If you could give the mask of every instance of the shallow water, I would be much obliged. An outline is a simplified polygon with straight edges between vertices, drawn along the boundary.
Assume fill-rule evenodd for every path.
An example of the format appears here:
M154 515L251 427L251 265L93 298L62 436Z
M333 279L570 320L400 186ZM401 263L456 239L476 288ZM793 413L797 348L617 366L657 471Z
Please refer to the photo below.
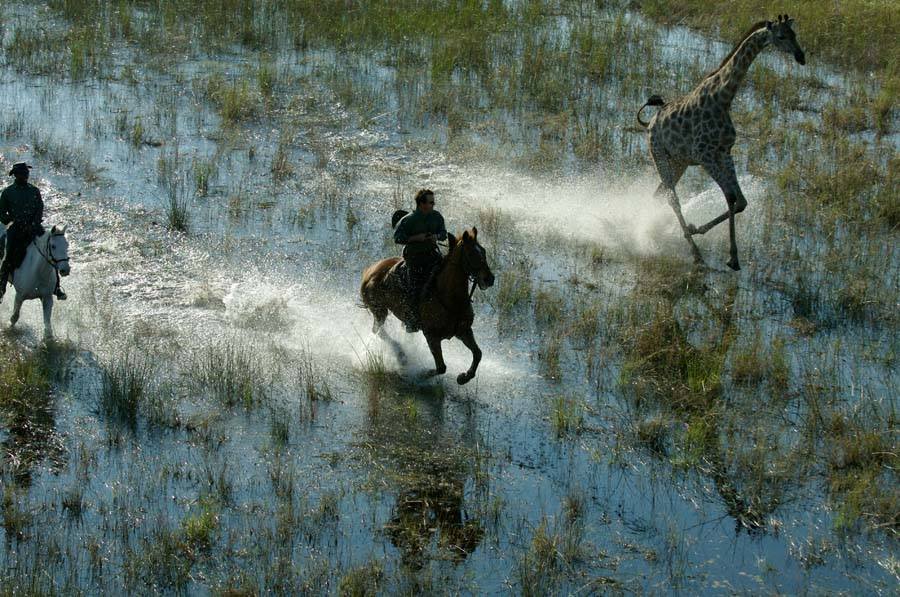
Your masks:
M37 449L18 485L32 521L18 540L4 528L4 583L34 578L47 569L56 588L115 592L124 586L197 592L244 583L270 590L286 587L333 591L349 570L380 561L391 589L487 592L522 591L540 535L556 536L555 552L567 554L545 569L558 592L801 592L840 591L889 593L897 577L894 544L878 534L837 537L831 507L817 479L790 484L761 529L747 530L730 515L721 482L698 467L680 467L628 442L630 430L654 409L632 403L618 382L624 356L614 333L600 335L600 374L586 375L586 351L573 340L562 345L561 381L542 373L540 334L527 307L514 312L525 322L507 327L493 289L475 294L476 336L485 354L475 381L459 388L453 378L469 365L469 352L458 342L445 343L448 374L439 380L418 379L432 363L422 336L404 336L395 321L387 327L411 357L406 367L370 332L371 318L358 304L358 274L366 264L397 251L389 241L388 215L422 186L433 188L452 231L478 223L481 210L499 210L509 226L481 234L499 278L527 257L534 285L551 287L573 301L598 295L618 303L642 285L632 261L615 258L595 272L586 267L577 244L597 245L615 256L687 255L667 206L652 201L653 177L616 175L615 168L561 179L523 172L505 164L457 162L431 131L402 127L393 116L360 118L338 102L317 65L331 60L326 53L278 61L306 84L283 91L301 96L303 108L287 116L265 115L232 141L223 137L214 109L171 79L140 70L141 83L60 81L1 68L0 123L4 164L27 159L47 204L45 221L69 224L73 275L64 283L71 299L56 306L53 325L64 347L56 361L61 370ZM896 341L871 328L838 328L808 339L791 334L792 310L781 292L759 285L760 241L747 241L744 273L723 274L725 230L716 230L700 243L714 269L705 276L706 302L736 311L741 326L789 336L796 376L817 360L850 393L894 402L900 376L876 356L896 349ZM108 420L98 407L103 367L130 350L153 363L153 388L172 402L180 424L161 428L143 419L133 433ZM226 344L245 348L265 383L265 404L249 410L222 407L195 383L205 358ZM179 582L159 546L211 495L219 497L213 544L190 555L188 577ZM688 220L703 221L725 208L719 193L710 185L683 201ZM583 419L580 432L558 436L553 424L553 399L577 398ZM750 221L767 193L766 182L745 174L741 182L752 205L740 220L739 234L751 240L762 233ZM165 206L172 187L187 198L191 213L189 234L172 233L165 224ZM295 128L288 147L292 174L278 184L268 172L287 121ZM39 308L28 304L10 341L35 347L40 333ZM217 170L206 197L194 195L190 166L214 157ZM248 57L224 55L179 64L186 77L213 65L235 70ZM12 463L27 445L4 428L4 484L12 483ZM117 114L146 126L145 138L163 145L131 144L117 128ZM309 366L333 399L309 400L299 373ZM686 298L676 308L701 320L696 338L703 338L703 309ZM60 504L74 487L84 498L77 517ZM365 372L372 354L383 359L387 373L378 379ZM278 446L272 421L287 421L288 440ZM174 159L175 168L162 177L160 159ZM771 432L791 443L791 425ZM578 516L566 515L566 502L581 504ZM362 76L376 81L392 73L368 71ZM390 94L378 114L397 108ZM849 358L832 354L836 340ZM97 174L85 181L86 164Z

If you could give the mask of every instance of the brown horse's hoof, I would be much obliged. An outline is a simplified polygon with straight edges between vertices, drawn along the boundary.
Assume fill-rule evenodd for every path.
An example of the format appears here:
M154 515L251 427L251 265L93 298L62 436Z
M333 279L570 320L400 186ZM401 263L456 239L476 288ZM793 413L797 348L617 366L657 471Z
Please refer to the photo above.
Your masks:
M474 378L474 374L470 376L467 372L463 372L458 375L457 380L458 385L464 385Z
M739 271L741 268L737 259L736 258L728 261L727 264L731 269L735 271Z

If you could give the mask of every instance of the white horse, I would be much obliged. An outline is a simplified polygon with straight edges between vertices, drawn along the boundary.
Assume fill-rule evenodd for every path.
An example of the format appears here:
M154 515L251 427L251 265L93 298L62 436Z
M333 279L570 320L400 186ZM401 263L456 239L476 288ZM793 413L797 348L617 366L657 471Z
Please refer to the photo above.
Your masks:
M54 225L52 229L35 238L30 242L21 265L12 273L11 282L16 291L10 324L14 326L19 318L22 301L39 298L42 302L44 321L44 337L52 337L51 317L53 305L53 295L56 285L56 271L62 276L67 276L70 272L68 252L68 242L65 236L65 225L61 229ZM6 235L5 227L0 226L0 246L5 247Z

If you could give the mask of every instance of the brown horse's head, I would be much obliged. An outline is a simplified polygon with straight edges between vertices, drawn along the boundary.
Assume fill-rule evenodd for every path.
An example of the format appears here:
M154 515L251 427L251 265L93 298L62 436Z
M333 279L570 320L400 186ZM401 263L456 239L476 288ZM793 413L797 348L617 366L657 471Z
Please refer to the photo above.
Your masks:
M495 278L487 263L486 252L477 240L477 228L473 227L470 231L466 229L460 239L455 238L452 234L448 235L449 253L451 256L457 251L461 252L461 259L460 263L467 275L476 282L481 290L493 286Z

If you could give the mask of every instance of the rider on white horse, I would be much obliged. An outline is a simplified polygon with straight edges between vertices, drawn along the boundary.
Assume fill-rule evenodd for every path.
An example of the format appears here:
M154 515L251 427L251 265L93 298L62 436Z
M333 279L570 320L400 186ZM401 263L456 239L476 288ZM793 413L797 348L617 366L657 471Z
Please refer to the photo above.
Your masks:
M0 303L5 293L9 275L21 264L30 241L44 232L42 224L43 212L43 203L39 189L28 182L30 166L22 162L13 165L8 175L15 177L15 182L3 190L0 196L0 224L9 225L6 236L6 253L0 271ZM59 300L66 300L67 296L60 287L59 275L57 271L56 287L53 293Z

